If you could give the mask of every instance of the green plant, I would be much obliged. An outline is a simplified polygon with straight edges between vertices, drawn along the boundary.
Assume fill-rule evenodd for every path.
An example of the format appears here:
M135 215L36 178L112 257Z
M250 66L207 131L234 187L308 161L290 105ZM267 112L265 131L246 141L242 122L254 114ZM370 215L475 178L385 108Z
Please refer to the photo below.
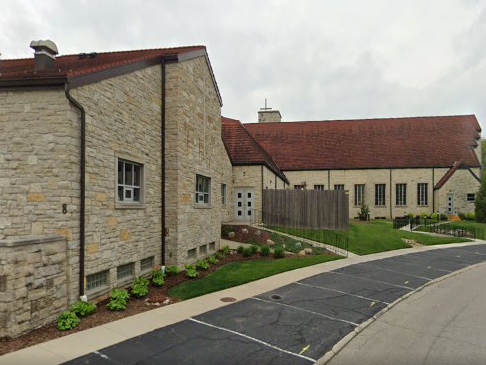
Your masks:
M258 252L259 248L259 246L257 245L251 245L250 247L252 251L252 254L254 254Z
M448 215L443 213L441 213L440 216L440 220L443 221L447 221L448 219Z
M370 210L369 212L369 207L363 203L362 203L359 211L358 212L358 216L360 221L367 221Z
M427 217L430 216L426 213L421 213L420 217L423 219L429 218Z
M207 259L207 261L210 263L208 264L216 265L220 262L219 261L215 256L209 256Z
M268 256L270 253L270 247L267 245L261 247L260 252L262 256Z
M485 169L482 169L481 178L481 182L479 190L475 198L475 218L477 222L482 223L486 223L486 174Z
M221 251L217 251L215 255L216 258L220 260L225 258L224 252L223 254Z
M168 276L174 276L178 275L181 271L181 270L178 266L174 265L175 266L168 266L165 271Z
M244 249L244 246L238 246L237 251L237 253L242 254Z
M78 317L84 317L88 316L92 314L96 311L97 308L95 304L87 302L82 301L78 301L73 304L71 308L71 312L75 313Z
M151 280L154 285L159 287L163 285L164 283L164 275L162 271L163 270L153 270L151 276Z
M412 213L408 213L408 215L407 215L409 219L413 219L414 218L414 214Z
M226 245L226 247L225 245L222 249L223 254L224 252L224 255L226 255L230 254L230 247Z
M196 263L196 269L199 270L205 270L209 269L210 265L209 265L208 261L204 260L198 260Z
M462 220L466 220L466 214L465 214L461 212L459 213L458 214L459 218Z
M198 272L197 272L195 267L194 265L190 265L186 264L185 267L185 273L188 278L195 278L198 276Z
M279 258L283 258L285 255L284 249L280 247L276 247L278 248L275 248L274 253L274 258L278 259Z
M253 252L252 248L250 247L246 247L244 248L242 253L244 257L248 257L252 256Z
M66 311L65 311L58 317L57 326L60 331L70 330L73 329L79 324L80 320L74 312Z
M439 215L436 213L432 213L430 217L432 220L437 221L438 221L438 219Z
M234 231L234 227L230 225L222 225L221 228L221 237L228 237L228 235L229 233Z
M127 300L128 300L130 296L127 290L121 289L113 289L110 294L110 301L107 305L108 310L117 311L125 310L126 308Z
M136 297L143 297L147 295L149 290L148 289L149 280L144 277L140 276L133 281L131 293Z
M469 212L471 213L467 213L466 218L467 220L474 221L476 220L476 216L474 212Z

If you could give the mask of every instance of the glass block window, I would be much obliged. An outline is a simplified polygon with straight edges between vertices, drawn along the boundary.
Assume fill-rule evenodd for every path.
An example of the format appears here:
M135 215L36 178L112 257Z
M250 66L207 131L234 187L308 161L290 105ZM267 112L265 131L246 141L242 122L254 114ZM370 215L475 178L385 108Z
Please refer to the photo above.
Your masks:
M385 206L385 193L386 185L384 184L375 184L375 206Z
M187 253L188 259L195 259L197 256L197 252L195 247L194 249L187 250L189 251Z
M473 193L468 193L467 196L467 201L470 202L474 202L475 200L475 194Z
M216 242L213 242L209 243L209 250L210 252L214 252L216 250L215 243Z
M146 272L152 270L154 266L154 258L153 256L141 260L140 265L141 272Z
M125 160L118 159L117 182L117 200L123 202L141 202L142 191L143 165Z
M325 190L325 186L320 184L316 185L314 185L314 189L317 190Z
M109 270L104 271L89 275L86 278L86 290L89 291L104 287L109 285L108 284Z
M335 184L334 186L334 190L344 190L344 184Z
M396 205L399 206L406 206L407 202L407 185L405 184L396 184Z
M421 206L425 206L428 205L428 184L426 183L418 183L417 186L417 205Z
M354 199L354 205L357 206L358 206L364 203L365 185L363 184L356 184L354 187L355 194Z
M226 205L226 184L221 184L221 201L222 205Z
M305 186L303 185L294 185L294 189L297 190L304 190L305 188Z
M134 275L134 263L129 263L117 267L117 280L121 280L127 278L133 277Z
M207 254L207 245L201 245L199 248L199 255L202 256L208 255Z
M196 175L196 195L195 193L196 204L209 204L210 202L210 189L211 179L200 175Z

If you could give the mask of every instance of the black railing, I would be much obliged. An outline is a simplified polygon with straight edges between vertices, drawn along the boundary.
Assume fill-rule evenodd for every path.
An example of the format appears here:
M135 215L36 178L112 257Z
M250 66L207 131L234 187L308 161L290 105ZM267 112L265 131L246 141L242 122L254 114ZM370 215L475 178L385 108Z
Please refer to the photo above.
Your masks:
M439 234L447 235L457 237L469 238L475 240L476 238L480 238L484 237L484 233L482 229L461 226L456 224L442 224L437 223L433 224L430 224L419 227L419 231L423 232Z

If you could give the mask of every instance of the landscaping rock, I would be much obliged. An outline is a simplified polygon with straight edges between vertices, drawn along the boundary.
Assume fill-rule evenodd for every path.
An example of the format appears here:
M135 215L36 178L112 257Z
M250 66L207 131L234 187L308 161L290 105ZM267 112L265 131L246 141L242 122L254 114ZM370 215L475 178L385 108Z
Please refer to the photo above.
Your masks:
M306 254L305 250L302 250L298 252L297 256L302 257L306 256Z
M300 250L302 247L302 243L300 242L296 242L295 244L295 248Z
M228 234L228 238L230 238L230 239L235 237L235 232L229 232Z
M304 250L306 254L307 255L311 255L313 254L313 250L310 248L305 248Z
M296 254L292 252L286 251L284 251L285 256L296 256Z
M170 298L168 298L164 300L163 303L165 305L171 304L169 303L171 302Z
M270 246L273 246L275 244L274 241L273 241L269 239L265 242Z
M256 230L254 233L255 236L259 236L263 233L259 230Z
M243 234L247 234L248 233L248 229L244 228L243 227L242 232Z

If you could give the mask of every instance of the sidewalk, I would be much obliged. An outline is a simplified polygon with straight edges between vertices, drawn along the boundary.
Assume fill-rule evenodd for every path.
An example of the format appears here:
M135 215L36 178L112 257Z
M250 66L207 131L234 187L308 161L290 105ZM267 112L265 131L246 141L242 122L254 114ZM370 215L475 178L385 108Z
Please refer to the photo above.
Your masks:
M384 258L403 255L414 252L419 252L486 243L479 240L473 243L464 243L433 246L427 246L386 252L364 256L357 256L307 267L283 273L239 286L142 313L67 336L56 339L15 352L0 357L0 365L25 364L53 365L58 364L154 330L229 304L221 302L222 297L232 297L240 301L312 276L354 264Z

